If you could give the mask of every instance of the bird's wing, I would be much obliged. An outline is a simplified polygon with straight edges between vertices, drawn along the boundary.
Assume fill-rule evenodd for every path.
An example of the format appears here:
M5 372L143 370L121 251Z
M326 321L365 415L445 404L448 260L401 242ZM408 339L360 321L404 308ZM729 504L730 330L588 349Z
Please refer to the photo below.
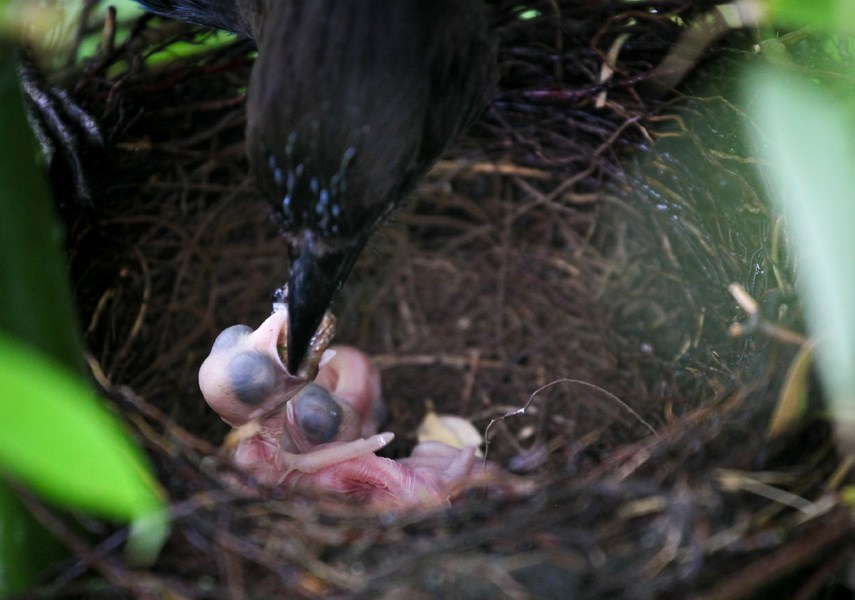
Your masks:
M247 10L250 5L251 0L136 0L147 11L163 16L218 29L223 29L245 37L252 37L251 11Z

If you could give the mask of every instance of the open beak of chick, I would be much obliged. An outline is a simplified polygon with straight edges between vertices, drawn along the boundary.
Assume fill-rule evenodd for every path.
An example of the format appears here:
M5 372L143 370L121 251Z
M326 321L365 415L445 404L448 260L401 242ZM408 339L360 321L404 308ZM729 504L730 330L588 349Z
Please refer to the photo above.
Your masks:
M316 472L350 459L375 453L394 438L392 433L377 434L377 416L382 410L379 376L367 356L352 349L326 350L335 328L331 318L325 318L299 376L292 375L287 369L287 309L273 312L256 330L244 325L228 327L216 339L209 355L200 368L199 377L200 389L209 406L232 426L250 433L241 436L235 456L240 465L258 476L259 482L270 485L280 483L290 474ZM318 378L317 383L311 381L304 373L317 374L320 366L331 363Z
M457 449L438 442L420 444L409 458L396 461L374 455L394 438L393 433L376 433L383 411L379 373L367 355L353 348L314 346L313 354L305 363L320 368L315 381L288 373L283 347L287 336L287 311L277 311L255 330L243 325L229 327L219 335L199 372L200 389L211 408L232 426L244 431L234 449L234 463L259 484L271 486L285 485L304 491L339 494L381 509L447 504L452 488L464 482L477 467L474 448Z
M199 377L200 388L208 404L230 425L237 427L284 408L287 402L315 376L334 333L334 318L327 314L316 336L319 340L312 350L301 373L292 375L287 369L287 330L288 314L285 308L274 312L255 330L245 325L235 325L224 330L216 339L209 355L200 368Z

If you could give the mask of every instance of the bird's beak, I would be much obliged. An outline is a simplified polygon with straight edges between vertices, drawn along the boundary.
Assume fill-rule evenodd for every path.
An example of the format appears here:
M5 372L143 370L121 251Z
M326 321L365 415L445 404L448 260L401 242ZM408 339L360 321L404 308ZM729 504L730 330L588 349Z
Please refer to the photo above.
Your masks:
M292 243L288 291L288 344L287 367L289 373L296 375L306 357L311 342L316 333L325 313L329 308L337 292L347 277L362 247L362 243L341 249L331 249L318 244L311 233L307 233L299 240Z

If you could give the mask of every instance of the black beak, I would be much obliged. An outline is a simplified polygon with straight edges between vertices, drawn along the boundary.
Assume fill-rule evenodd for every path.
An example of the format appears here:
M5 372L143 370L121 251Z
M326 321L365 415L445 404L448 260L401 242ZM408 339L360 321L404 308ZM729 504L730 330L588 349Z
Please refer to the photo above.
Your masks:
M292 243L288 291L288 372L296 375L306 356L311 341L336 294L347 277L361 249L362 244L348 246L343 249L331 249L322 244L318 244L311 232L307 232L300 240Z

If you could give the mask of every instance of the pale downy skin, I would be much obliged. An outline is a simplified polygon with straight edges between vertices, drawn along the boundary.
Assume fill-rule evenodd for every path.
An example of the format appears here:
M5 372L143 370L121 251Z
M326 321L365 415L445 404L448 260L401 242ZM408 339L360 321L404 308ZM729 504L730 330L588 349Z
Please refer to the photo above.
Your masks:
M284 485L297 490L340 494L379 509L436 506L448 503L450 495L482 466L476 462L475 448L458 449L439 442L424 442L416 446L411 456L397 461L373 454L393 440L393 433L378 433L378 420L383 411L379 373L367 355L351 347L334 347L324 355L316 380L312 383L289 374L280 355L280 347L287 325L287 313L272 314L256 331L246 326L229 327L217 339L199 374L200 387L207 402L225 421L242 432L234 452L234 463L261 485L274 486Z

